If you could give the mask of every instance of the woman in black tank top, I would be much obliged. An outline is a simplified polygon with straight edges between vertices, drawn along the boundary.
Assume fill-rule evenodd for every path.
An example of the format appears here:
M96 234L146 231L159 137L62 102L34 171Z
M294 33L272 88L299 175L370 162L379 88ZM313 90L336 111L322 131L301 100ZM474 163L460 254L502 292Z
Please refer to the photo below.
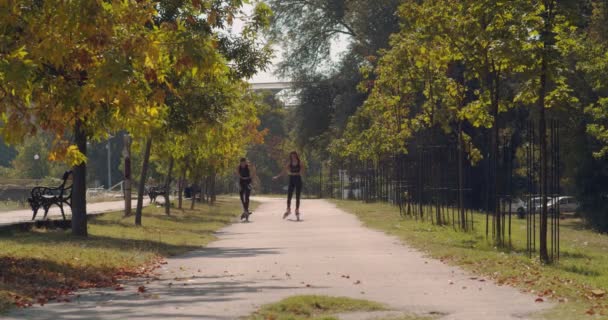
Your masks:
M304 166L301 162L297 152L294 151L290 153L289 160L283 171L279 175L274 177L275 180L286 173L289 175L288 195L287 200L287 208L285 213L283 219L287 218L291 213L291 202L294 191L296 196L296 207L295 211L298 222L300 219L300 214L299 210L301 193L303 184L302 179L302 175L304 171Z
M241 158L240 163L236 170L236 173L239 177L240 195L240 199L242 203L244 212L241 216L241 220L249 221L249 216L252 212L249 211L250 196L252 188L252 174L249 163L246 158Z

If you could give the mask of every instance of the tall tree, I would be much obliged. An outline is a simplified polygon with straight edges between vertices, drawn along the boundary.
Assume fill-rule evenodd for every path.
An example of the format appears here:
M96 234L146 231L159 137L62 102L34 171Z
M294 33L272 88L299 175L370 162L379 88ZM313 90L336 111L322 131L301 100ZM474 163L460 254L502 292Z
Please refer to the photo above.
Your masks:
M298 125L292 128L299 147L310 151L318 150L322 155L332 137L339 136L345 127L348 119L362 104L366 95L355 88L362 79L358 71L368 57L376 54L378 50L387 46L390 35L398 30L398 19L396 12L400 1L394 0L371 1L359 0L312 0L308 1L288 0L271 0L269 3L274 13L272 28L272 35L276 41L283 43L283 60L279 67L279 72L294 81L301 103L295 109ZM310 112L311 103L319 112ZM323 91L324 97L318 96Z
M150 30L147 25L155 13L153 4L145 0L137 3L117 1L103 2L75 1L56 3L23 0L1 3L0 8L1 15L0 26L0 113L2 117L2 133L9 142L16 142L26 135L42 131L52 133L54 138L54 149L51 159L63 159L69 164L74 166L74 187L72 201L72 231L75 236L87 236L86 209L86 146L89 139L97 139L116 129L124 117L136 117L139 110L151 104L137 99L148 92L147 79L151 74L162 75L163 71L156 62L155 56L160 50L156 36L163 31Z

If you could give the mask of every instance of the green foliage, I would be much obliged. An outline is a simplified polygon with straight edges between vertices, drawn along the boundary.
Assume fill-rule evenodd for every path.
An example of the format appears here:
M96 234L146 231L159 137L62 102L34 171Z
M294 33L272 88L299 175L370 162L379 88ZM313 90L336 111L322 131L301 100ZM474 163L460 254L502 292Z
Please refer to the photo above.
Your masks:
M421 145L461 139L469 159L474 164L488 156L492 159L499 137L505 136L514 141L521 141L527 121L559 120L562 140L561 156L564 175L562 180L563 192L578 195L592 226L604 226L606 207L604 197L608 192L608 185L600 181L605 177L608 136L607 38L606 25L608 10L604 1L451 1L408 1L401 4L398 14L401 19L401 29L391 36L390 48L379 52L380 59L368 59L360 64L363 78L358 88L369 95L362 106L349 120L345 131L331 141L331 151L335 156L344 158L377 159L394 153L407 152L410 145Z
M343 131L349 118L362 104L367 94L358 91L356 87L362 78L358 69L374 56L378 50L387 46L390 34L398 30L398 17L394 14L400 2L395 0L369 1L360 0L352 1L337 0L323 1L270 0L269 3L274 13L271 31L274 40L285 44L283 50L283 60L279 68L280 72L293 80L296 84L299 99L302 103L297 106L289 122L293 137L299 148L308 153L316 152L323 155L324 160L330 155L325 151L331 140ZM344 44L343 52L339 55L330 48L337 43Z
M259 120L260 118L259 130L265 131L264 143L250 146L247 151L247 157L251 163L255 166L257 175L260 181L254 181L255 189L260 192L269 193L278 193L282 192L282 186L274 182L272 178L282 170L286 159L285 155L294 149L286 124L288 113L283 103L274 97L270 92L264 95L262 106L259 111ZM236 168L236 158L233 164Z
M49 160L49 156L51 148L51 140L44 136L40 135L28 138L21 144L16 147L17 155L12 162L11 176L15 178L32 179L42 179L46 177L51 177L60 178L67 167L61 164L55 163Z

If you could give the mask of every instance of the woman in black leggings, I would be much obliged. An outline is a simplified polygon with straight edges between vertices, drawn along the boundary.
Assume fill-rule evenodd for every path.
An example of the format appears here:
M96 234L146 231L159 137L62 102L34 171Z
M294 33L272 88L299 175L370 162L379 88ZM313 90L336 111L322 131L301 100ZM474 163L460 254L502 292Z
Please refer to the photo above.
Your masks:
M240 199L243 206L243 212L241 216L241 220L249 221L249 215L253 214L249 210L250 197L252 186L252 178L255 173L254 167L249 164L246 158L241 158L239 165L236 170L236 173L239 177L240 195Z
M277 179L286 173L289 175L289 183L288 190L287 207L286 211L283 216L283 219L287 218L291 213L291 202L294 191L296 195L296 207L295 212L298 222L300 219L300 212L299 212L301 192L303 183L302 182L302 175L304 171L304 166L301 162L297 152L294 151L289 154L289 161L282 172L277 176L272 179Z

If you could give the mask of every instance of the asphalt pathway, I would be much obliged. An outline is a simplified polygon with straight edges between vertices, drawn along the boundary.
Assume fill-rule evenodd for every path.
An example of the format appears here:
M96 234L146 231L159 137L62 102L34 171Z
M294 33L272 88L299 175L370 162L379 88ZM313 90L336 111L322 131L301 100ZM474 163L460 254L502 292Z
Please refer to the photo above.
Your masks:
M65 319L236 319L249 314L262 304L274 302L293 295L314 294L360 298L381 302L400 312L440 315L440 319L481 320L497 319L502 320L529 319L532 314L550 306L547 302L535 303L535 297L473 276L458 268L448 266L400 243L398 239L364 227L356 217L341 210L325 200L303 200L303 221L297 223L293 216L286 220L281 219L284 208L284 199L256 198L261 204L251 218L251 223L236 223L218 232L218 240L206 247L183 256L169 259L160 271L159 280L150 282L133 281L125 285L126 290L99 289L79 292L79 297L68 303L55 303L12 312L7 319L53 320ZM145 292L141 293L136 289L143 284Z

